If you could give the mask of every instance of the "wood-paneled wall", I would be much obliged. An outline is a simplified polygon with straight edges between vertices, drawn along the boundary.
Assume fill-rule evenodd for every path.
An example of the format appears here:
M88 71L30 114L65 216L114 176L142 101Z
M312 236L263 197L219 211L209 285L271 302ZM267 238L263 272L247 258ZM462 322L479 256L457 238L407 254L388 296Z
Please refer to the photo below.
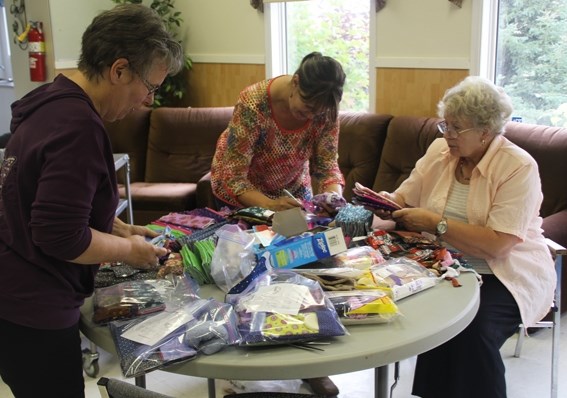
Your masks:
M446 90L459 82L469 74L469 70L453 69L422 69L400 68L376 68L376 113L385 113L395 115L424 116L437 116L437 104L444 94Z
M426 116L436 116L437 104L446 90L468 76L468 70L454 69L376 68L376 113L385 113L395 115ZM206 107L223 106L231 106L235 104L241 90L247 86L265 78L265 64L234 64L212 63L194 63L192 70L188 72L188 93L178 106ZM73 69L55 71L69 75Z
M254 83L265 79L265 64L232 64L210 63L194 63L192 69L189 73L189 88L187 98L185 102L187 106L199 107L216 106L231 106L235 104L238 98L239 93L246 87Z

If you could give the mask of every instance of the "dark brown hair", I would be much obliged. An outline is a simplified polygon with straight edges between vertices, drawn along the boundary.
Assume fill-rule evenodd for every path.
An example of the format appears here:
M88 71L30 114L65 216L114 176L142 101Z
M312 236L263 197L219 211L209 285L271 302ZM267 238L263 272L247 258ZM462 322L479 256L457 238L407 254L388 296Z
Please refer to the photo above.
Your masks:
M303 100L311 105L316 109L326 110L329 118L333 120L337 120L339 106L342 96L346 76L340 63L331 57L327 56L323 56L320 52L312 52L304 57L299 67L295 73L299 78L299 88L300 94Z

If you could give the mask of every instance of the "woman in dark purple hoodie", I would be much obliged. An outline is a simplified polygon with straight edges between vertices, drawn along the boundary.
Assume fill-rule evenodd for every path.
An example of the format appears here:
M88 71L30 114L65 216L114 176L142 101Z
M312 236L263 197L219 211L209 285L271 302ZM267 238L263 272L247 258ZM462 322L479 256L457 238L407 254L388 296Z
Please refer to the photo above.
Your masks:
M179 71L183 62L183 52L180 44L167 32L158 14L146 6L127 4L102 13L94 19L83 35L78 71L70 77L59 75L55 80L32 91L12 105L11 135L0 170L0 375L16 397L85 397L79 328L79 309L85 298L93 293L95 275L101 262L122 261L141 268L153 267L166 250L147 243L145 237L154 235L148 228L126 224L115 218L118 195L112 148L103 123L120 119L137 107L151 105L154 93L168 74ZM31 362L40 353L49 362L38 371ZM28 378L33 371L33 382Z

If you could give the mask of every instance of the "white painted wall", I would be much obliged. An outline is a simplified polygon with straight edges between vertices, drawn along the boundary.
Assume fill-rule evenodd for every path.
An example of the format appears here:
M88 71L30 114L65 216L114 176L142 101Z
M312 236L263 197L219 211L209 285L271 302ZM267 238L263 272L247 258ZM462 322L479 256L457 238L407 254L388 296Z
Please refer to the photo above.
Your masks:
M459 8L446 0L393 0L387 2L386 7L377 14L376 28L377 32L376 67L443 68L468 69L470 65L471 43L472 3L479 0L463 0L463 7Z
M252 8L247 0L201 0L181 1L177 0L176 6L182 13L187 28L185 44L188 53L195 62L250 63L265 64L264 21L264 14Z
M47 80L51 80L54 76L53 42L51 32L51 19L49 7L49 2L46 0L26 0L25 5L27 20L42 21L44 25L44 33L46 44ZM14 81L14 96L16 99L20 98L26 93L39 86L44 83L31 82L29 74L29 67L28 54L27 50L22 50L10 40L12 64ZM9 29L11 29L15 17L8 12L7 15ZM11 2L5 1L5 6L9 7ZM14 35L10 30L9 34L11 39Z
M465 0L461 9L446 0L390 0L384 9L377 14L377 42L375 66L400 67L469 68L470 60L472 2L477 0ZM183 38L187 52L195 62L265 63L264 27L263 14L251 7L248 0L177 0L176 7L182 14L184 21ZM56 64L61 68L71 67L78 56L82 32L97 12L115 6L111 0L26 0L28 19L44 21L48 62L50 67L49 79L53 79L53 70ZM15 88L15 97L19 98L38 84L29 81L27 53L12 47ZM10 27L12 17L8 14L8 23Z
M49 0L49 5L51 17L55 68L58 69L75 68L80 54L82 33L96 15L103 10L112 8L115 4L109 0Z

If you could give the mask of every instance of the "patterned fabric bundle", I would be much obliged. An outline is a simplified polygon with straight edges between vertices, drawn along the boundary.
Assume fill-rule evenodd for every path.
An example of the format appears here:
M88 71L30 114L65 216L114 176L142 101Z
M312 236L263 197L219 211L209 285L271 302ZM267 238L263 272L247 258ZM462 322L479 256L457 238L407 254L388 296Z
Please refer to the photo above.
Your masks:
M335 218L335 224L341 228L345 236L350 237L366 236L370 232L373 218L373 213L361 206L357 206L350 204L348 204L341 208Z
M278 270L263 273L247 280L251 283L240 293L228 294L225 300L234 307L239 319L239 329L242 336L241 345L258 345L287 344L308 341L327 337L344 335L348 333L340 321L336 311L317 282L303 277L295 272Z

